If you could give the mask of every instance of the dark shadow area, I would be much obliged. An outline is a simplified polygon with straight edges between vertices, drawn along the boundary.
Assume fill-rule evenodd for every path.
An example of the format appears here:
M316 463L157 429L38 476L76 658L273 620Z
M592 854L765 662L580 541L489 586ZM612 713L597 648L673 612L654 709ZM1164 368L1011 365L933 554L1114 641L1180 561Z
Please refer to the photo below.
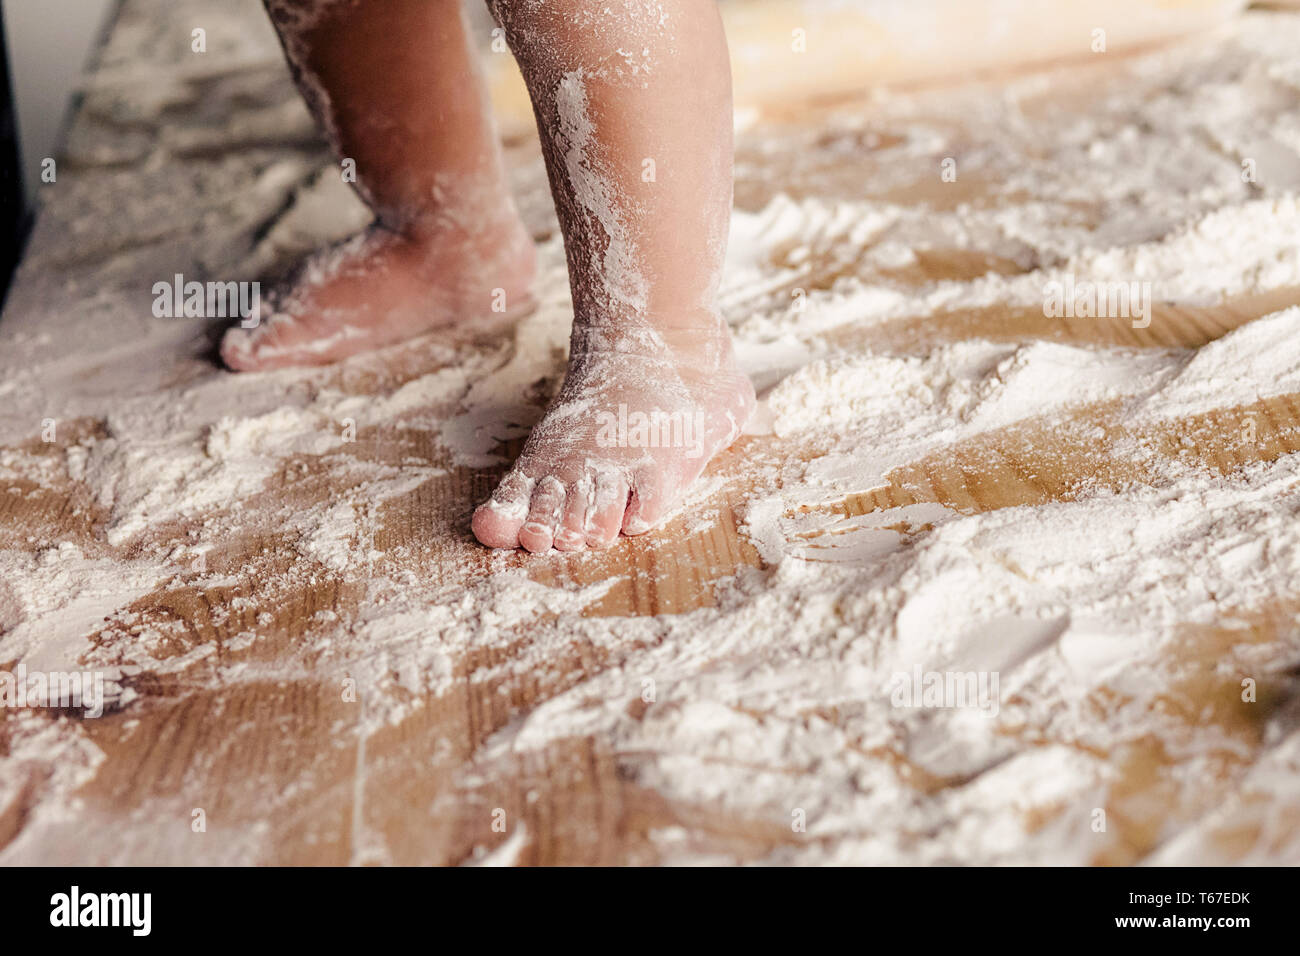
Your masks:
M0 20L0 309L4 303L12 276L20 256L31 221L31 215L26 203L20 164L16 112L9 69L7 47L2 17Z

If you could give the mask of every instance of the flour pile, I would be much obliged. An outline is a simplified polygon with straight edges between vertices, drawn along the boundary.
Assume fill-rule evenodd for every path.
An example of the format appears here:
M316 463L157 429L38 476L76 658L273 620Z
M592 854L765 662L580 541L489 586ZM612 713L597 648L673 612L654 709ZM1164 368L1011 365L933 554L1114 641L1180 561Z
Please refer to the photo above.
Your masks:
M957 90L886 94L786 122L759 118L739 134L737 211L722 302L764 406L737 459L720 464L681 511L691 541L717 531L730 500L757 558L714 581L712 606L649 618L596 614L630 566L603 580L604 558L490 555L467 542L464 520L482 489L467 476L508 462L502 443L523 436L562 370L570 316L562 250L549 219L536 217L543 262L539 309L504 336L425 340L327 369L233 378L202 358L211 331L146 318L157 257L97 226L109 188L133 188L108 158L54 193L4 320L0 478L16 519L0 540L0 664L103 668L125 687L115 720L147 719L151 703L196 687L355 677L366 696L362 741L416 720L466 685L542 688L489 725L456 777L461 795L566 741L592 737L636 785L765 836L740 848L668 821L646 834L657 860L881 863L1300 862L1300 734L1291 704L1300 649L1300 307L1300 59L1300 15L1252 12L1224 35L1092 69L1085 101L1070 69ZM129 75L86 103L105 155L139 150L176 189L170 218L213 222L207 245L156 229L127 201L119 228L171 246L176 271L270 269L357 227L359 206L284 130L248 148L247 125L210 135L247 155L216 151L181 174L175 132L135 144L139 126L170 120L155 76L150 100ZM117 843L79 831L106 760L85 721L9 712L0 757L0 818L21 804L24 824L0 848L0 860L260 861L293 793L319 785L314 776L259 776L264 815L218 848L175 840L143 811ZM1045 318L1044 287L1068 279L1151 284L1152 322ZM978 707L896 706L898 674L996 674L997 696ZM233 109L292 114L285 77L270 72L262 93L223 87ZM535 157L516 168L526 213L545 187ZM159 807L188 809L204 779L197 769ZM203 82L176 68L168 96L183 104ZM399 860L401 848L371 834L366 852ZM601 665L561 672L578 649ZM957 182L938 181L943 158L956 156ZM286 615L310 619L288 640Z

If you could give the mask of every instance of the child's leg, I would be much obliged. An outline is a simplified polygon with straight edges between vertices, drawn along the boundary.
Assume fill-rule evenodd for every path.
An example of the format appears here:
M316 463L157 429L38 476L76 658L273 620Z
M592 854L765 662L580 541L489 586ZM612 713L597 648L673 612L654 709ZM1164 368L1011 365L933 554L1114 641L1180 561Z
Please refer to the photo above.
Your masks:
M316 259L274 305L277 314L250 332L233 328L223 343L223 358L235 369L259 369L324 363L399 340L465 317L489 314L501 298L493 290L504 290L507 308L526 301L534 270L534 248L513 207L488 109L462 19L460 0L265 0L303 93L341 158L354 160L359 192L376 213L377 223L368 233Z
M734 440L753 409L753 389L735 366L729 334L714 306L728 230L732 180L732 126L729 63L717 7L706 0L489 0L522 66L535 107L565 241L575 312L569 369L560 393L530 437L520 458L489 501L475 512L473 528L480 541L496 547L573 550L611 545L619 533L644 533L669 511L715 453Z

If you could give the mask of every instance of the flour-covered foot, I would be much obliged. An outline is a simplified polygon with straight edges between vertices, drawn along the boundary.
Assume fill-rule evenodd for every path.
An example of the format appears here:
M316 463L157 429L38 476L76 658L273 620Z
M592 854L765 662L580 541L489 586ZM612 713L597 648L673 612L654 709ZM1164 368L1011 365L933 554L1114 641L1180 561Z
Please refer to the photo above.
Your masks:
M755 398L750 380L736 368L725 326L714 329L670 332L650 330L610 332L580 327L576 333L565 382L541 421L535 426L520 457L489 500L476 510L471 527L479 541L490 547L572 551L610 547L621 533L634 536L650 530L670 513L713 456L734 441L754 410Z
M514 219L497 228L447 229L429 235L411 236L376 227L310 259L291 282L267 297L252 328L232 327L222 340L221 355L227 366L238 371L260 371L286 367L322 365L423 334L437 328L498 313L515 314L527 306L536 266L535 246L521 223Z

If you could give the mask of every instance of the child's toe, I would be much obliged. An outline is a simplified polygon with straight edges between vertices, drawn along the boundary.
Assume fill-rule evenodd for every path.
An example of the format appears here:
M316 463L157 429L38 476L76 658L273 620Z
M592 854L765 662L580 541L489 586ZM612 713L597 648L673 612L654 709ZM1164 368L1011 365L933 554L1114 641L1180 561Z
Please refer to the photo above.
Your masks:
M529 511L533 482L520 472L511 472L501 481L491 499L480 506L474 513L471 524L474 535L484 545L495 548L514 549L520 546L519 536L521 527Z
M630 499L622 524L622 533L632 536L643 534L655 527L663 518L667 510L669 499L662 472L648 469L635 476Z
M529 513L519 532L519 542L524 548L534 553L548 550L552 547L557 527L567 496L563 484L554 476L548 476L540 480L533 495Z
M519 547L519 531L521 522L517 519L512 519L498 511L491 503L484 503L474 513L471 524L472 530L477 540L484 545L492 548L513 549Z
M220 354L225 366L234 371L258 371L252 334L240 328L231 328L224 333L220 346Z
M563 513L555 535L554 546L560 551L583 551L587 545L585 529L588 512L592 504L594 484L591 478L584 478L569 487Z
M622 526L628 498L628 486L623 477L615 473L601 473L596 477L593 500L585 525L586 543L590 548L608 548L616 541Z

